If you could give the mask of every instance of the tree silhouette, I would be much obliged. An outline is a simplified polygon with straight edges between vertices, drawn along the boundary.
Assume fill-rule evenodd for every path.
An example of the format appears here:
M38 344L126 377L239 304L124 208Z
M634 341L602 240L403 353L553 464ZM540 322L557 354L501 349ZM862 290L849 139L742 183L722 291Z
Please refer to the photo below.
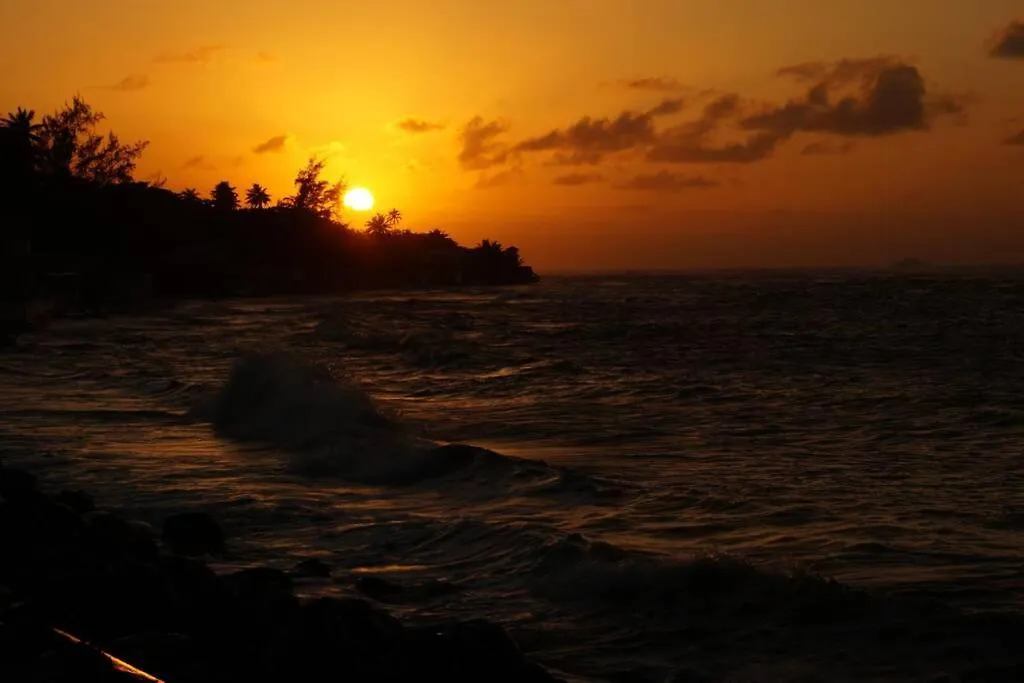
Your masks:
M270 202L270 196L267 189L255 182L246 192L246 202L249 207L255 209L264 209Z
M333 184L320 178L325 166L325 161L315 157L311 157L307 164L297 175L294 182L296 186L296 194L283 200L280 205L300 211L307 211L323 218L333 219L337 215L345 186L343 182L339 181Z
M371 236L376 237L382 237L390 234L391 224L387 216L380 213L375 213L366 223L366 233Z
M211 199L214 207L221 210L232 210L237 209L239 202L238 196L235 188L227 181L220 181L214 188L211 193Z
M35 111L19 108L0 122L0 179L4 186L3 190L15 195L24 192L36 168L36 149L39 143L39 136L42 126L34 121Z
M4 128L11 137L29 150L35 145L39 143L42 124L35 122L35 111L19 107L15 112L9 113L5 119L0 122L0 127Z
M454 246L458 243L446 232L438 229L434 229L425 234L424 239L425 243L432 248L449 248Z
M493 241L489 239L483 239L476 249L486 253L499 254L502 252L502 245L497 241Z
M387 213L386 217L387 223L389 228L394 228L398 226L402 219L402 214L397 208L393 208Z
M95 132L95 127L105 118L103 114L95 111L81 97L77 96L57 112L44 117L37 137L43 171L53 176L75 177L100 184L132 182L138 159L148 144L147 140L124 145L113 131L104 136Z
M187 188L179 193L180 198L186 201L197 203L201 203L202 200L197 190L193 188Z

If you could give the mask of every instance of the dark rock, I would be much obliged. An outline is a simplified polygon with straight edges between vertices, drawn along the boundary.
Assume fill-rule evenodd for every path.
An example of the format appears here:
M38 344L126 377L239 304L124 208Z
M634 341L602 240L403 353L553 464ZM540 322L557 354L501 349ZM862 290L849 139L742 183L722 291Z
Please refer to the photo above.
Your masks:
M296 564L294 572L297 576L311 578L329 578L331 575L331 567L321 560L316 558L311 558L300 561Z
M35 476L23 469L5 467L0 467L0 495L11 504L20 504L26 501L37 501L37 481Z
M79 514L66 504L46 502L33 510L35 532L40 536L40 540L50 543L62 543L79 537L86 532L86 524Z
M113 665L112 661L97 650L84 644L69 643L46 652L34 662L32 677L27 680L54 682L88 681L92 683L140 683L141 679L133 675L119 670Z
M108 651L113 655L157 678L176 681L201 681L208 680L208 673L205 660L193 639L185 635L173 633L144 633L129 636L116 640L110 644Z
M227 586L237 594L241 595L254 594L273 594L278 595L283 594L292 595L294 588L292 580L284 571L266 567L257 567L239 571L225 576L223 580Z
M290 621L294 619L299 608L299 600L293 593L292 580L285 572L271 568L260 567L243 570L223 577L223 581L235 599L240 615L244 621L243 630L256 630L262 632L281 629Z
M174 551L186 555L196 556L207 554L218 554L224 551L225 544L224 535L220 527L214 519L206 513L200 512L189 512L171 516L164 521L161 540Z
M51 624L86 638L141 669L166 680L226 683L257 680L350 680L405 681L432 678L449 682L550 683L555 679L529 661L501 627L487 622L458 623L436 628L410 628L366 600L322 598L303 604L296 598L291 574L262 566L218 577L204 561L190 556L223 551L224 535L211 517L197 512L171 517L164 523L162 541L179 553L160 554L152 527L93 509L87 494L66 492L50 500L34 488L34 480L16 474L8 478L0 514L0 680L93 681L136 680L115 671L97 650L54 639ZM376 600L397 602L424 599L456 589L445 582L403 585L378 576L360 576L355 588ZM298 562L294 575L327 577L331 568L319 559Z
M303 623L306 629L343 640L358 634L384 636L392 636L402 633L404 628L400 622L389 614L363 600L348 598L320 598L303 606Z
M164 581L158 566L131 559L105 559L99 558L88 564L84 562L63 561L46 568L31 587L31 596L34 602L53 624L73 632L86 634L94 638L117 638L148 629L159 629L176 620L178 604Z
M402 586L382 577L371 575L361 575L356 579L355 587L360 593L378 601L385 602L394 600L402 595L404 591Z
M92 512L96 509L93 497L86 492L79 490L63 490L57 497L58 501L67 505L76 512L82 515Z
M419 629L415 630L417 645L414 658L422 671L431 671L433 675L447 681L466 681L483 680L512 683L551 683L557 680L541 667L527 660L517 645L500 625L481 620L446 625L432 629Z
M124 519L112 513L103 511L95 511L84 515L88 525L88 535L95 548L110 555L123 555L155 561L159 554L159 550L152 527L142 522Z
M8 586L0 584L0 614L11 606L15 602L14 594Z
M213 626L222 619L231 606L231 594L224 582L202 560L172 555L160 558L159 568L164 582L181 611L204 626Z

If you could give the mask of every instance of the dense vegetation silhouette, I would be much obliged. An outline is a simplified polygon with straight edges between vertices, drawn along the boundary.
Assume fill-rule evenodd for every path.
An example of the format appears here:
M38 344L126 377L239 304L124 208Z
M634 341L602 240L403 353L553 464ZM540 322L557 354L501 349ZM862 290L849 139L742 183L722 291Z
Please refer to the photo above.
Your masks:
M312 158L295 176L295 192L273 204L266 188L256 183L241 193L226 179L206 193L193 188L177 193L163 187L162 181L138 181L134 176L137 163L147 146L145 141L125 143L115 133L99 134L96 128L105 118L78 96L58 111L40 118L31 110L19 109L0 121L0 247L13 257L5 268L4 295L25 301L39 296L42 289L68 289L86 306L106 307L134 292L161 298L334 293L358 289L414 286L495 285L531 282L536 276L524 265L517 249L486 240L474 248L462 247L442 231L414 232L401 228L402 214L397 210L372 216L361 231L353 228L339 217L344 184L324 179L324 159Z

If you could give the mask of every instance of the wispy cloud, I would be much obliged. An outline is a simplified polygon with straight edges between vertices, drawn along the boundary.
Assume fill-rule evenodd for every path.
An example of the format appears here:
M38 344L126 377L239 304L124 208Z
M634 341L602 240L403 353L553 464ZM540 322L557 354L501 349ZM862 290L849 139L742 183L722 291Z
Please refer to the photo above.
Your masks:
M1024 146L1024 130L1021 131L1005 139L1003 142L1005 145L1014 146Z
M510 129L510 124L502 119L487 121L478 115L465 124L460 133L461 149L458 156L459 163L465 170L481 170L505 163L509 156L508 148L496 140Z
M326 143L312 147L309 152L318 158L327 159L331 159L343 155L348 149L344 142L333 140Z
M989 55L994 58L1003 59L1024 59L1024 21L1015 20L995 33L989 42Z
M543 135L521 141L512 149L516 152L555 152L562 165L599 163L608 155L633 149L653 142L657 137L655 118L678 113L683 107L683 100L669 99L644 112L624 111L614 118L595 118L585 116L566 128L552 130Z
M615 83L624 89L633 90L646 91L667 93L674 92L683 92L689 90L689 88L674 78L666 77L640 77L629 79L621 79Z
M269 64L277 62L278 58L276 54L268 51L259 51L256 53L255 60L259 63Z
M786 101L755 101L734 93L704 91L691 95L704 105L695 117L686 118L688 102L681 97L669 98L646 109L626 109L613 116L583 116L570 123L527 138L510 138L510 123L502 119L488 121L479 116L466 123L461 132L460 165L467 170L482 170L519 164L531 156L540 158L540 163L549 166L597 166L620 158L642 159L655 164L751 164L772 158L779 147L792 142L800 133L810 133L826 139L801 146L803 155L843 154L852 150L851 140L927 131L939 120L964 121L971 97L933 91L916 65L894 55L797 64L779 69L776 75L796 82L802 92ZM624 187L635 189L706 187L702 180L656 173L638 177ZM667 79L651 78L626 82L633 90L663 91L682 86Z
M115 83L105 86L106 89L123 92L130 92L142 90L150 86L151 82L148 76L144 74L133 74L125 77Z
M398 128L408 133L417 134L443 130L446 126L442 123L438 122L434 122L412 117L408 117L396 123Z
M522 171L518 166L491 174L482 173L474 185L475 189L489 189L502 186L507 185L517 180L522 176Z
M597 173L571 173L559 176L553 179L553 184L563 186L573 187L602 182L604 179L604 175Z
M674 193L689 189L704 189L717 187L720 183L702 176L692 176L674 173L666 170L662 170L655 173L645 174L639 174L622 183L616 184L616 188L626 190L636 190L667 193Z
M271 138L255 146L252 151L256 154L262 154L274 152L280 152L284 150L291 138L288 134L283 134Z
M806 156L837 155L843 155L849 153L854 147L854 143L850 142L846 142L837 144L822 140L810 143L805 146L801 151L801 155Z
M207 64L224 52L226 49L226 45L204 45L187 51L162 53L154 58L154 61L163 63Z
M202 155L197 155L186 160L181 167L183 169L214 170L217 168Z

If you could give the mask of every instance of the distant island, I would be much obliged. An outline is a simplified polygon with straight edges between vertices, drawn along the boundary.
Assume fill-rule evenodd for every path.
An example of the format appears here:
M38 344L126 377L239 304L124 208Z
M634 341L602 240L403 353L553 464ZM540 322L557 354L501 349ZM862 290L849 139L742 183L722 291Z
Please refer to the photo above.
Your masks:
M241 192L225 179L204 196L196 190L170 191L162 183L135 180L134 171L147 142L125 143L113 132L101 136L95 129L104 117L78 96L60 110L37 121L33 110L19 109L0 121L0 262L6 318L31 319L30 305L42 299L70 302L84 310L118 308L125 300L328 294L378 288L509 285L535 282L538 276L523 261L517 248L486 239L473 247L460 246L444 231L415 232L401 227L402 215L398 210L375 214L360 231L340 219L339 209L344 185L323 180L324 161L314 157L295 175L295 193L272 204L268 190L257 183Z

